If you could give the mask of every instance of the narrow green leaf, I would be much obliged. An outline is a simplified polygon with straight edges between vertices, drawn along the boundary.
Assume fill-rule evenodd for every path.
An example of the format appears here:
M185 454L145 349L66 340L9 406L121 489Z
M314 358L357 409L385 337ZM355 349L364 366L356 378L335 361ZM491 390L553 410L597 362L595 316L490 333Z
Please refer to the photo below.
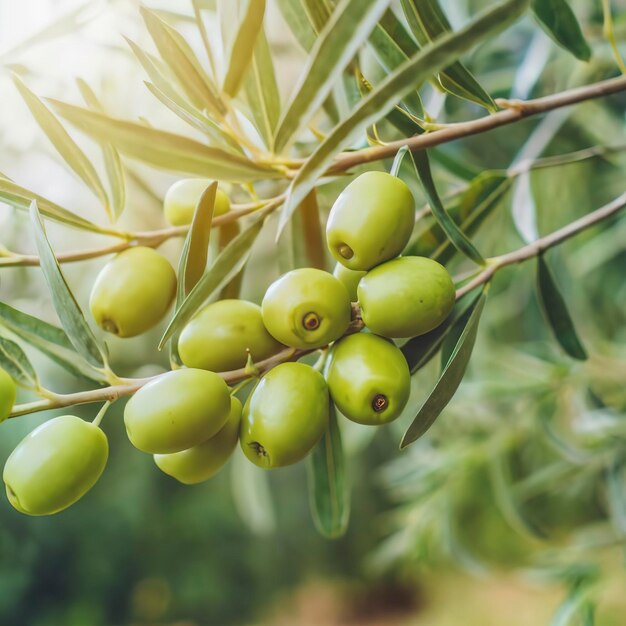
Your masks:
M623 486L626 482L626 475L624 459L618 457L610 466L607 472L606 478L607 496L612 524L621 537L626 537L626 491Z
M77 174L100 201L109 215L113 216L108 197L103 185L95 169L87 157L56 118L43 103L25 84L18 76L12 75L15 84L35 119L57 151L71 169Z
M277 0L278 7L289 28L293 34L295 39L302 48L307 52L311 50L316 40L316 34L311 23L306 14L302 9L300 0Z
M115 148L108 142L100 142L106 170L112 194L112 206L114 218L118 219L124 210L126 198L126 192L124 174L123 168L119 154ZM105 113L97 97L93 91L85 81L79 78L77 84L86 103L90 108L101 113Z
M545 316L558 342L566 353L574 359L587 360L587 353L579 338L563 297L548 265L543 256L539 256L537 260L537 287L539 300Z
M301 4L316 32L319 33L324 28L330 17L331 11L325 2L325 0L301 0Z
M405 145L400 148L396 154L389 173L393 176L398 177L400 172L400 169L405 157L409 152L409 148Z
M163 347L169 339L185 325L208 298L218 291L232 279L245 265L248 260L253 245L263 225L265 216L259 213L250 225L228 244L215 260L212 265L193 288L180 307L175 313L159 343L159 350Z
M53 303L62 325L76 351L91 364L96 367L103 367L105 362L103 353L67 283L45 233L44 226L35 201L31 205L30 212L36 243L40 258L41 268L49 288Z
M204 8L201 0L192 0L192 4L194 13L194 17L196 25L200 33L207 57L213 78L217 78L217 72L213 52L209 41L209 37L200 11ZM217 10L215 6L213 10Z
M309 498L311 511L316 527L321 534L328 538L338 538L345 534L348 526L350 503L349 485L346 475L345 461L340 431L335 411L331 401L330 418L328 428L321 440L313 450L308 459Z
M324 173L334 157L341 148L357 140L365 129L394 107L396 103L420 84L433 72L445 67L461 55L486 38L490 37L503 30L523 13L529 0L507 0L483 12L457 33L443 35L395 70L359 103L350 116L333 129L300 169L292 182L288 199L281 213L279 228L279 234L295 209Z
M72 344L64 331L57 327L0 302L0 326L8 330L14 335L28 343L75 376L98 382L104 382L104 376L91 369L76 352Z
M405 433L400 445L401 450L425 434L452 398L461 382L466 370L476 338L480 317L482 313L486 299L486 289L480 296L476 305L472 312L449 360L433 390L420 409L417 415Z
M400 0L409 25L415 36L422 45L434 40L441 35L452 31L452 28L440 5L438 0ZM497 108L492 98L484 89L470 72L461 62L457 61L439 73L439 82L444 90L458 97L463 98L481 105L491 112L495 112Z
M7 371L12 378L25 387L34 388L38 387L38 379L35 371L27 356L18 344L4 337L0 336L0 367Z
M151 10L141 6L140 11L150 34L161 56L195 107L201 110L206 108L219 117L224 116L225 108L212 84L192 50L183 37Z
M553 40L580 60L588 62L591 57L591 50L583 34L579 23L567 0L531 0L531 7L534 14Z
M268 149L272 147L274 134L280 114L280 99L271 52L263 28L258 36L250 68L245 80L245 91L255 126Z
M314 113L320 108L331 91L334 84L339 80L344 69L353 58L386 9L390 0L342 0L335 10L313 46L307 62L293 91L289 103L284 112L276 132L275 149L278 153L285 148L302 127L306 125Z
M136 123L117 119L55 100L50 100L57 111L80 130L97 139L107 138L122 153L153 166L174 171L180 171L188 174L209 175L221 180L232 182L247 182L263 178L270 178L278 176L278 172L269 167L257 164L243 156L236 155L216 147L210 147L183 136L159 130Z
M223 81L222 90L232 97L236 96L243 83L244 78L251 65L258 35L262 29L265 10L265 0L222 0L219 4L220 9L224 1L230 4L236 4L237 9L238 25L235 35L229 43L228 47L225 51L225 57L227 61L227 71Z
M482 266L485 266L485 260L463 231L446 211L436 189L432 176L429 159L426 150L421 150L416 153L411 155L419 178L429 203L433 215L448 238L457 249L475 263Z

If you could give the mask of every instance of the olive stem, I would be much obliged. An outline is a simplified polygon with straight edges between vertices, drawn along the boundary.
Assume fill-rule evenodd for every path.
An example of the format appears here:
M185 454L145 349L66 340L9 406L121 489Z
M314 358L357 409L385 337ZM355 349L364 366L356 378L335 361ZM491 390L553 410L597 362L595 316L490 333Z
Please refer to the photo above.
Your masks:
M99 427L104 416L108 409L111 405L111 401L107 401L102 407L92 422L93 425Z

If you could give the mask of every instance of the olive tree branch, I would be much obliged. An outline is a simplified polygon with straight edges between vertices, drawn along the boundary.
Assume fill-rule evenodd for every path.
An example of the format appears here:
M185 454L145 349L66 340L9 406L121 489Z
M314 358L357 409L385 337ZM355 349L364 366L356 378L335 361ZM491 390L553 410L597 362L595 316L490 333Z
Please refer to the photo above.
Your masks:
M496 272L506 266L520 263L535 257L591 227L615 215L626 207L626 192L611 202L554 232L512 252L489 259L488 266L470 281L455 291L457 300L477 287L490 281ZM10 415L11 418L35 412L83 404L104 402L108 401L113 402L123 397L130 396L150 381L158 376L139 379L120 379L120 383L103 388L68 394L56 394L48 392L45 399L23 404L16 405ZM255 369L261 375L281 363L296 360L319 349L303 349L287 348L268 358L255 364ZM226 383L233 385L252 377L246 367L231 371L219 373ZM352 303L352 321L345 335L352 334L361 330L364 326L357 303Z

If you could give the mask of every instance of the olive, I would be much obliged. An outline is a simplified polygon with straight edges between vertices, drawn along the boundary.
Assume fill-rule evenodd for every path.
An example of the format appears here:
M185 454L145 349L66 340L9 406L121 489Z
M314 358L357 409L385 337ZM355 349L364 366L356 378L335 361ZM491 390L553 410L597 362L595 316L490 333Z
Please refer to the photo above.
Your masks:
M322 270L311 268L303 268L290 271L270 285L262 302L263 321L267 329L276 340L288 346L304 349L321 347L335 340L344 334L350 323L351 317L351 304L348 292L342 283L332 275Z
M234 396L231 400L231 408L226 422L218 432L206 441L186 450L170 454L155 454L154 459L157 466L164 472L184 484L196 484L207 480L216 474L226 462L232 453L238 440L242 408L241 402Z
M333 271L333 275L346 287L351 301L356 302L358 298L357 293L357 288L361 278L367 273L364 271L351 270L340 263L337 263Z
M200 369L179 369L161 375L138 390L125 407L124 420L128 436L132 444L138 449L151 454L166 454L185 450L205 441L217 433L226 422L230 409L230 397L228 386L218 374Z
M117 255L102 268L94 284L89 303L91 312L97 324L106 331L121 337L130 337L138 335L152 328L164 317L172 303L176 292L176 275L170 263L153 249L146 247L131 247Z
M11 412L16 399L16 388L15 383L12 378L4 369L0 368L0 422L5 421Z
M270 335L264 326L260 306L243 300L227 299L208 304L199 311L185 327L179 337L178 350L183 363L189 367L218 371L228 371L244 367L247 361L247 350L255 361L264 360L279 351L283 346Z
M385 172L371 171L360 175L347 186L336 200L329 214L326 231L328 247L334 258L343 265L353 270L367 270L400 254L410 238L415 222L415 213L414 200L410 189L402 180Z
M387 337L401 338L419 336L439 326L447 317L453 308L455 300L455 290L453 282L445 267L427 257L399 257L370 270L361 280L358 287L358 294L362 318L366 326L374 333Z
M337 342L333 347L326 370L326 377L332 399L341 413L352 421L362 424L375 425L388 423L397 418L405 407L410 393L410 372L406 361L402 353L391 341L370 333L358 333L346 337Z
M18 511L30 515L48 515L60 512L76 502L94 486L105 468L108 456L108 444L106 436L100 428L73 415L64 415L52 419L39 426L22 440L9 457L5 465L3 476L9 501Z
M200 198L209 185L214 181L210 179L193 178L191 179L182 179L173 184L166 193L164 200L164 213L168 222L175 226L189 225L192 221L196 206ZM230 209L230 202L226 193L219 189L216 192L213 216L225 215Z
M327 427L329 416L329 393L324 377L310 366L295 362L288 362L276 366L263 377L246 402L241 423L240 445L247 458L262 468L276 468L296 463L306 456L321 438Z

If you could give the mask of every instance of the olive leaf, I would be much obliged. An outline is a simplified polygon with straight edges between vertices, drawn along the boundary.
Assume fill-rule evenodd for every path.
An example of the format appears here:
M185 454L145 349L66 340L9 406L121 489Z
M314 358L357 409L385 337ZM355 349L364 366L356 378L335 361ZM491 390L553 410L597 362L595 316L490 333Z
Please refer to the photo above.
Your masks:
M14 379L20 384L29 388L36 388L39 386L37 374L25 353L18 344L4 337L0 336L0 366Z
M390 0L342 0L316 40L306 64L294 89L277 128L274 149L278 152L283 150L298 132L322 105L345 68L368 36L388 6Z
M36 201L32 201L30 214L36 243L40 258L41 268L49 288L53 303L62 325L76 351L92 365L96 367L104 367L106 360L103 351L100 347L64 277L60 267L45 233L43 222L39 213Z
M579 23L567 0L531 0L531 7L533 12L546 31L553 40L580 60L588 62L591 57L591 50L583 34Z
M400 445L401 450L425 434L452 398L461 382L466 370L476 338L480 317L482 313L486 299L486 289L484 289L479 297L476 305L472 311L452 353L435 386L404 435Z
M107 193L94 167L87 157L58 120L43 103L25 84L18 76L14 74L13 81L36 121L45 133L57 151L71 169L77 174L100 201L109 215L113 220L113 213Z
M322 535L328 538L337 538L345 534L348 526L350 504L349 483L346 476L345 460L340 432L334 407L331 402L328 427L320 441L309 456L307 463L310 507L316 527Z
M349 145L360 137L362 132L392 109L398 101L420 84L433 72L445 67L485 38L502 31L527 9L528 0L507 0L483 12L458 32L445 34L394 70L357 105L350 115L331 131L299 170L291 184L287 200L281 211L278 234L280 233L301 201L315 185L342 146Z
M126 198L126 194L124 174L123 168L119 154L115 148L107 141L100 142L107 174L112 194L112 207L114 219L118 219L124 210ZM83 80L79 78L77 82L80 91L87 105L94 110L103 113L105 112L97 97L89 85Z
M252 247L263 226L265 217L264 213L259 213L253 220L251 224L229 243L219 255L187 296L175 313L159 343L159 349L162 349L169 339L185 325L206 300L228 283L246 264L250 255Z
M277 0L278 7L284 19L294 36L296 42L307 52L311 50L316 40L316 33L306 13L302 9L300 0Z
M537 291L541 307L545 317L562 349L574 359L587 360L587 353L579 338L565 301L550 269L544 257L540 255L537 259Z

